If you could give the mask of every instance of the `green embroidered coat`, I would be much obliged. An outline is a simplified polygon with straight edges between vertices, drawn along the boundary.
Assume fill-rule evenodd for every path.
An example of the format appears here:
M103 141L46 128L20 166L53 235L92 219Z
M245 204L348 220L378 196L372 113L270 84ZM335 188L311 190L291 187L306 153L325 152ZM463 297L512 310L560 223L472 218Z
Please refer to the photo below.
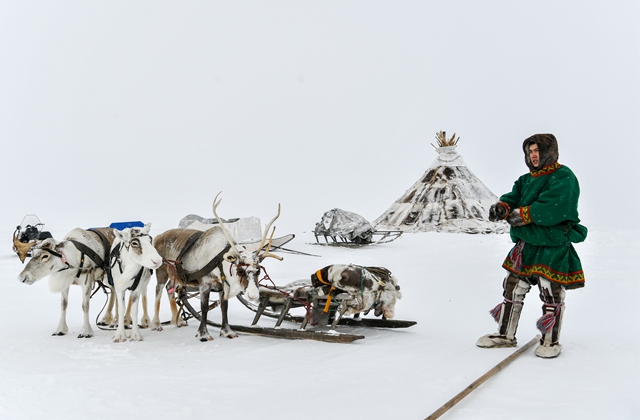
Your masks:
M540 276L568 288L583 288L585 279L580 259L572 244L584 241L587 235L587 228L579 224L578 211L578 201L580 192L578 180L570 169L556 162L537 171L522 175L514 184L512 191L502 196L499 200L507 204L514 210L519 208L525 226L511 226L510 235L514 242L524 241L524 246L521 250L522 258L518 258L518 244L513 248L503 263L503 267L514 274L524 277Z

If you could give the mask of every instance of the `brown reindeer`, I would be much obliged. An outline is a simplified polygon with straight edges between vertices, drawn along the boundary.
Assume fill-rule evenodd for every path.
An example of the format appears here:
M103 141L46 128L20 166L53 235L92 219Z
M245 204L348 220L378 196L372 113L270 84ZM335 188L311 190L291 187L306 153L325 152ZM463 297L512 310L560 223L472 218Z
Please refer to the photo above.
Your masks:
M214 200L213 211L219 223L204 232L192 229L171 229L157 236L154 240L154 245L164 260L163 264L156 272L157 281L156 292L156 311L151 327L156 330L161 330L159 319L160 298L163 290L168 282L168 291L173 289L175 285L197 287L199 291L201 302L201 320L196 337L204 342L213 340L207 329L207 319L210 291L219 292L222 312L222 324L219 335L234 339L238 335L230 328L227 316L228 300L243 292L249 300L256 300L259 296L258 284L260 272L260 263L268 256L282 261L282 257L269 253L273 231L265 251L263 248L267 240L266 236L273 223L280 215L280 205L277 214L267 225L260 244L255 251L251 252L237 244L225 228L216 210L220 202L219 193ZM172 312L172 322L178 326L184 325L178 317L174 293L168 293Z

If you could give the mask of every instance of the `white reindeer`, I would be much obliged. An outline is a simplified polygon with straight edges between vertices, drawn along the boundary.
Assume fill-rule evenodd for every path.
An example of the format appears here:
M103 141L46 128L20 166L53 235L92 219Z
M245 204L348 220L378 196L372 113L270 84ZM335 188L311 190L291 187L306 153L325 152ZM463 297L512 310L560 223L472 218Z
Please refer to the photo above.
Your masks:
M68 331L66 320L66 312L68 304L69 287L73 284L81 285L83 297L82 306L84 314L83 326L78 338L88 338L93 336L93 330L89 321L89 305L91 291L95 281L102 279L105 273L105 263L114 235L110 228L102 228L90 230L77 228L66 234L62 242L57 242L52 238L46 239L33 250L33 255L17 278L19 281L30 285L43 278L49 276L49 286L52 292L61 292L61 313L59 323L53 335L57 336L66 335ZM111 319L105 319L108 324Z
M130 290L131 329L130 340L135 341L141 341L142 337L139 332L138 319L138 301L141 295L146 298L146 291L151 275L150 269L158 269L162 263L162 258L153 246L151 237L149 233L151 224L145 224L143 228L127 228L121 231L114 229L115 239L112 245L109 262L110 272L117 298L118 316L118 326L112 341L117 342L127 341L127 336L125 330L125 305L124 300L126 291ZM144 309L146 314L146 305L142 305Z
M231 329L227 319L228 300L243 292L248 299L255 300L259 297L258 283L261 268L260 263L268 256L282 261L282 257L270 253L271 238L266 249L262 249L266 242L266 236L272 224L280 216L280 205L277 214L267 226L260 244L253 253L240 246L231 238L217 214L216 210L220 202L215 196L213 207L213 211L220 224L203 232L192 229L172 229L157 236L154 242L156 248L165 261L156 272L157 281L155 315L150 327L156 330L161 330L159 319L160 298L165 285L171 279L170 290L175 285L198 287L201 301L201 319L196 338L204 342L213 340L207 329L207 316L209 304L209 295L212 290L219 292L222 317L220 336L236 338L237 334ZM172 312L172 322L178 326L184 325L178 318L176 305L173 292L169 296Z

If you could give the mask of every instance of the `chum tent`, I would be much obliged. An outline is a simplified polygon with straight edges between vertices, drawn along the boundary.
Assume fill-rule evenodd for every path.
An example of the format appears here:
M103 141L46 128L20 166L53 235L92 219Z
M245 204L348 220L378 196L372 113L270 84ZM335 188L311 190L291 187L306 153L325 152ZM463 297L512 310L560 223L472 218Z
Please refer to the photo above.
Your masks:
M436 158L420 179L416 182L380 216L372 223L376 229L399 230L406 232L427 232L431 231L461 233L508 233L508 225L505 221L493 222L488 220L489 207L499 200L467 166L462 157L457 153L457 145L459 138L455 139L455 134L448 140L445 132L441 130L436 136L438 143Z

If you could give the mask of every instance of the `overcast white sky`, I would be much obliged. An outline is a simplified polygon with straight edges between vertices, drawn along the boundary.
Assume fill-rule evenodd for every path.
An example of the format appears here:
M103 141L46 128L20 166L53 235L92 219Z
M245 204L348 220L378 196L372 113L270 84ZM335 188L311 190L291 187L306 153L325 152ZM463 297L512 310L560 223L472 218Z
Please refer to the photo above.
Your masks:
M211 217L211 202L217 191L223 190L222 217L256 216L268 221L282 202L281 230L312 229L324 211L337 207L356 212L372 221L418 179L436 156L430 144L439 129L461 137L458 149L473 172L498 196L510 189L514 180L526 171L521 150L522 139L538 132L554 132L560 143L560 161L574 169L582 186L581 216L585 225L619 220L621 212L635 212L639 205L637 164L640 120L640 1L399 1L196 1L0 1L0 174L3 202L0 219L9 231L28 213L37 213L49 228L98 226L121 220L141 220L170 228L189 212Z

